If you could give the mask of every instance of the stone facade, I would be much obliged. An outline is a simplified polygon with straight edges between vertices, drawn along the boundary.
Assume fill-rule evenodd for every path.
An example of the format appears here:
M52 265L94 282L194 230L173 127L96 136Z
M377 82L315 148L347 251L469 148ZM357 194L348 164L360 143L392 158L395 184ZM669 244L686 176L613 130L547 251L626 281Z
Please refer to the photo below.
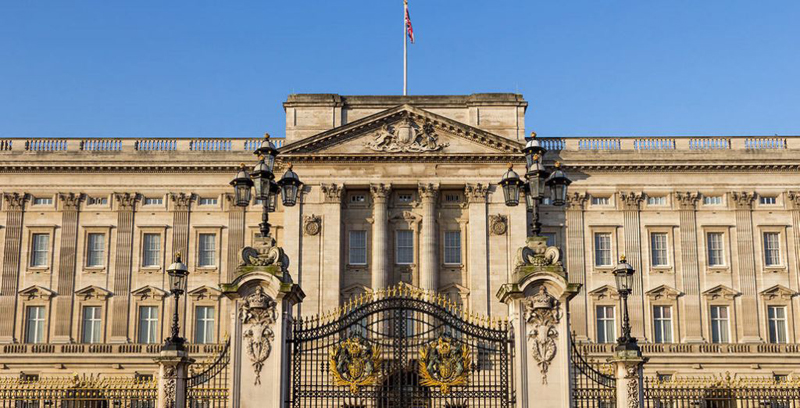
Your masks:
M638 138L542 138L548 166L558 159L573 182L567 207L542 206L543 233L560 247L569 282L583 285L570 302L571 329L593 357L610 356L611 344L598 344L600 323L612 325L604 333L612 339L620 334L620 312L611 269L622 253L637 270L635 289L630 299L633 331L651 360L644 370L664 373L736 370L758 374L792 374L800 362L800 273L800 137ZM0 325L4 373L114 372L150 370L173 313L164 272L174 253L181 251L190 270L188 296L180 301L181 328L188 339L195 354L212 353L227 333L232 307L218 285L232 280L241 246L252 245L259 229L260 204L243 209L233 206L229 183L239 163L252 163L257 139L7 139L0 142L2 280L0 304L7 315ZM526 103L519 94L478 94L467 96L381 97L375 96L291 95L286 103L286 139L276 173L281 174L290 161L305 184L298 205L272 213L273 234L290 259L289 272L307 296L298 309L301 316L324 312L359 294L403 282L440 293L478 313L506 317L509 308L495 296L502 285L512 280L515 250L526 242L525 206L507 207L497 183L511 161L521 168Z

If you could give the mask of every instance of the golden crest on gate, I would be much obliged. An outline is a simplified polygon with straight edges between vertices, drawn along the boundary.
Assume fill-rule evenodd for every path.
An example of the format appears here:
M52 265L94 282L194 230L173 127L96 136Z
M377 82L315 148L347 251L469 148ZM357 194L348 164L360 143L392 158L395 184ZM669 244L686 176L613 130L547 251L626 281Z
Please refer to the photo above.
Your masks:
M368 344L364 338L356 334L329 349L329 370L332 376L334 384L338 386L349 386L350 392L354 394L358 393L359 387L377 385L380 375L380 367L382 360L380 353L380 346Z
M468 384L468 378L472 365L472 354L466 345L457 346L448 335L443 335L434 342L420 348L419 373L421 379L420 384L426 386L439 387L442 394L449 394L451 387L464 385Z

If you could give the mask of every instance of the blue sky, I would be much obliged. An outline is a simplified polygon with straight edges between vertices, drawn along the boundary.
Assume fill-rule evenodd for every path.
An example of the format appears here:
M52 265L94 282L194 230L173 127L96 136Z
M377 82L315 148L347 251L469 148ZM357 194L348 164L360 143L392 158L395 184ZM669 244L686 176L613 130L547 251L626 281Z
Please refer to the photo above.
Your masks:
M266 131L282 136L284 128L282 103L289 93L399 94L402 87L402 0L279 1L253 0L208 1L0 0L0 136L257 136ZM417 43L410 47L409 94L465 94L477 92L521 92L529 102L526 126L544 136L587 135L701 135L800 134L800 2L796 0L663 0L659 1L575 0L476 1L409 0Z

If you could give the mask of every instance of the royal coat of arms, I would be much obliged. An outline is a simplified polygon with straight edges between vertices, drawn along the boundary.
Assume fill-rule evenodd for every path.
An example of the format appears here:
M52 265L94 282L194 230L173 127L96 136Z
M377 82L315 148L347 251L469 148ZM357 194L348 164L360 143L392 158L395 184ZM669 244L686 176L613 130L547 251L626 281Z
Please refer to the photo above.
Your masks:
M466 385L468 381L468 376L472 366L472 356L468 347L463 344L459 346L454 344L453 340L448 335L443 335L434 342L420 349L419 372L421 378L420 385L432 387L439 387L442 394L449 394L451 387Z
M380 354L380 345L369 345L360 335L353 335L329 350L329 370L332 376L334 384L338 386L349 386L350 392L354 394L358 393L361 386L377 385L380 375L380 367L382 360Z
M414 122L406 117L400 123L393 125L384 124L381 128L374 136L372 140L363 144L368 148L377 152L386 152L393 153L397 152L406 153L417 153L438 151L448 146L448 143L440 143L434 127L431 123L425 123L420 127Z

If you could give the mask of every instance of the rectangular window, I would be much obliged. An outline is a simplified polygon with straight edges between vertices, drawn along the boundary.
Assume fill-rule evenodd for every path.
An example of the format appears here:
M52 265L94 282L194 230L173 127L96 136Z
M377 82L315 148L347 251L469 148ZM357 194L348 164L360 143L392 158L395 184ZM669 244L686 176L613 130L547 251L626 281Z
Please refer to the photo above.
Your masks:
M362 194L356 194L358 195L353 195L350 197L350 201L353 203L365 203L366 201L366 196Z
M28 306L26 310L25 343L43 343L45 338L45 310L44 306Z
M105 234L99 233L89 233L87 237L87 266L92 267L104 266L105 244Z
M456 203L460 202L460 195L458 194L445 194L445 202L450 203Z
M720 232L711 232L707 234L707 241L708 263L709 266L721 266L725 264L724 257L724 235Z
M729 343L729 321L728 306L711 306L711 319L712 343Z
M205 267L215 266L216 264L215 260L216 248L216 234L199 234L199 242L198 246L199 250L198 257L198 266Z
M706 205L721 205L723 202L723 197L721 196L703 196L703 204Z
M668 237L667 233L651 233L651 256L652 266L656 267L661 266L666 266L669 264L668 255Z
M461 256L461 231L446 231L444 239L444 264L461 264L462 259Z
M777 204L777 197L775 196L760 196L759 199L759 203L763 205L773 205Z
M595 253L595 266L612 266L611 243L611 233L596 233L594 237L595 247L594 249Z
M101 307L97 306L88 306L83 307L82 322L82 335L81 339L83 343L98 343L102 342L102 330Z
M612 306L596 306L597 343L609 343L614 342L616 337L615 332L616 325L615 322L615 308Z
M591 204L594 205L602 205L600 206L610 205L610 197L598 197L592 196L591 199Z
M216 198L201 197L200 199L199 197L198 204L201 205L217 205L218 202Z
M201 344L214 343L215 313L214 307L206 306L199 306L195 308L195 334L194 343Z
M402 203L408 203L412 201L413 197L413 195L411 194L398 194L398 201Z
M354 265L367 265L367 232L362 230L362 231L355 230L349 232L349 264Z
M547 239L546 245L549 247L550 246L555 246L556 244L556 233L552 233L544 232L546 233L541 233L541 235L546 237Z
M36 267L40 267L47 266L48 262L47 261L49 250L49 234L39 233L32 234L31 258L30 265Z
M768 306L768 313L769 335L769 343L787 343L787 326L786 307L782 306Z
M143 241L142 245L143 249L142 258L142 265L146 267L153 267L160 266L161 262L161 245L160 234L154 233L145 233L143 236Z
M144 200L144 205L163 205L163 198L150 197L146 197Z
M396 233L396 264L413 264L413 231L409 230L398 230Z
M764 246L765 264L768 266L781 265L780 244L780 234L776 232L766 232L763 237L764 239Z
M139 323L138 342L148 344L158 342L157 336L158 332L158 308L155 306L139 306Z
M108 198L104 197L88 197L87 200L87 205L107 205L108 203Z
M653 309L654 331L654 339L655 343L673 343L672 328L672 321L671 306L654 306Z
M36 205L52 205L54 199L50 198L36 197L33 200L33 204Z
M666 196L648 196L647 199L647 203L648 205L659 206L663 206L667 205L667 200Z

